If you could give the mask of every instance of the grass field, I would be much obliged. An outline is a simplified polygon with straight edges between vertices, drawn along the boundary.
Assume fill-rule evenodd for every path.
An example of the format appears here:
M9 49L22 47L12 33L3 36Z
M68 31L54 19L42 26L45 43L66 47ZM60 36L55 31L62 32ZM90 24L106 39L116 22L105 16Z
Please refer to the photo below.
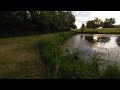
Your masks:
M96 29L97 30L87 28L82 32L84 33L97 34L120 34L120 28L108 28ZM74 29L71 31L76 31L80 33L82 33L80 29Z
M10 38L0 39L0 79L38 79L43 78L45 70L44 64L43 63L41 59L40 60L40 56L38 46L38 41L42 40L43 39L48 38L54 35L55 34L47 34L43 35L38 35L30 36L18 37Z

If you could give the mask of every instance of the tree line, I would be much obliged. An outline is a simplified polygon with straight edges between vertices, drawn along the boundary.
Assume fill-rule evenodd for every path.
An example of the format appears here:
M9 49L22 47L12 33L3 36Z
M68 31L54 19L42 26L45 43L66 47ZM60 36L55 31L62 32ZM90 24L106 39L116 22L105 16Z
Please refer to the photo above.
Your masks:
M95 29L99 27L108 28L116 28L120 26L118 25L112 25L115 24L116 20L115 22L115 18L106 18L104 22L100 19L96 17L94 20L91 20L87 21L86 26L88 28L94 28Z
M71 11L0 11L0 36L2 37L6 36L5 37L13 36L30 35L34 34L47 33L51 33L67 31L71 30L71 28L75 29L76 28L75 21L75 17Z

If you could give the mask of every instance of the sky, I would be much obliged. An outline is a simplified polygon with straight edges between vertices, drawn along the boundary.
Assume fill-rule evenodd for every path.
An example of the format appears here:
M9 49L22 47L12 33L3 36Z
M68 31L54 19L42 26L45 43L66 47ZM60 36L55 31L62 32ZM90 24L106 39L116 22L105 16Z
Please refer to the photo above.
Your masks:
M97 17L103 20L104 22L105 18L115 18L116 23L114 24L118 24L116 25L120 24L120 11L73 11L73 15L74 14L76 19L75 23L78 29L81 27L82 23L86 23L86 21L91 20L92 20L96 17Z

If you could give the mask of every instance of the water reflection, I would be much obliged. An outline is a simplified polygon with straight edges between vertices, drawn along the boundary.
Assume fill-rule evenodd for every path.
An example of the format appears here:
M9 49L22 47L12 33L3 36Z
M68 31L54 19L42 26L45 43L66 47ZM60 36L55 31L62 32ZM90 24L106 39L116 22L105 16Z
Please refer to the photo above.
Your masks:
M110 41L110 37L99 37L98 39L100 43L108 43Z
M69 43L68 48L71 49L79 48L81 50L86 52L86 56L92 53L93 52L99 52L104 59L114 61L120 61L119 58L120 60L120 36L116 35L111 35L107 34L109 35L103 34L92 34L94 35L90 34L78 34L80 35L76 35L69 39L66 43L67 45L67 42L72 42L71 43L71 44Z
M85 36L85 38L88 42L93 43L98 42L102 43L106 43L110 41L110 37L105 36L107 37L103 37L96 35L92 35L94 36ZM82 36L83 38L83 35Z
M85 40L86 40L91 43L95 43L94 42L93 36L85 36Z
M120 35L118 38L117 36L116 42L119 47L120 45Z
M81 39L84 40L85 38L85 36L83 35L81 35Z

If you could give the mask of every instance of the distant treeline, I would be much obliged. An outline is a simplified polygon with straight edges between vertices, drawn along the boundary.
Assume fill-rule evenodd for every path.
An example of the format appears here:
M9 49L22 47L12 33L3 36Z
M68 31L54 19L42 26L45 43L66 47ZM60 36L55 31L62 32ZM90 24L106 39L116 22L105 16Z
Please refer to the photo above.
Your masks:
M107 28L120 28L120 25L113 25L116 23L115 18L106 18L105 21L103 21L100 19L96 17L95 19L87 21L86 26L88 28L94 28L95 29L100 27Z
M75 21L75 17L71 11L0 11L0 37L18 36L25 35L30 35L44 33L52 33L59 32L68 31L72 28L74 29L76 28Z

